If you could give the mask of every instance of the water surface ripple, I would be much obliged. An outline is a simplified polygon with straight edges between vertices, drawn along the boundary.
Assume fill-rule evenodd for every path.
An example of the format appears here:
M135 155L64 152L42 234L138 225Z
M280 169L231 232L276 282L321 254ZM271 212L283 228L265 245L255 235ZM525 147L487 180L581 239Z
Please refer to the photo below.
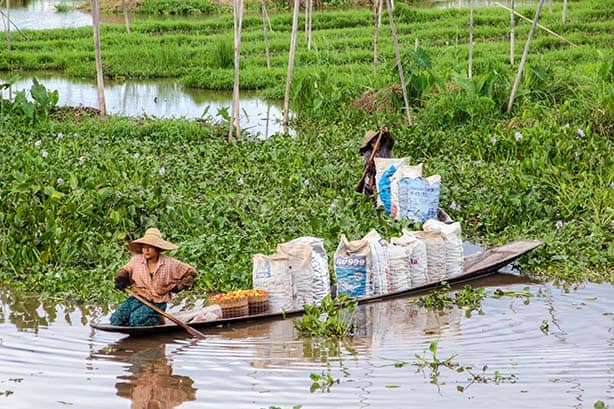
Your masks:
M67 312L59 305L55 311L35 305L28 310L4 291L0 315L0 406L14 409L39 408L137 408L155 404L163 408L268 408L272 406L288 408L301 404L303 408L493 408L591 408L598 399L614 406L614 291L611 285L588 284L567 292L548 284L526 284L503 277L498 281L483 281L489 295L497 288L531 295L484 299L480 312L474 311L469 315L462 310L428 311L402 299L360 307L356 317L357 329L354 337L339 342L300 338L290 320L207 330L208 339L195 341L181 332L155 337L136 338L95 331L83 323L92 318L85 310ZM438 339L437 359L452 358L455 368L440 366L436 372L430 366L419 368L417 354L432 362L429 344ZM312 385L311 374L334 379L331 385Z

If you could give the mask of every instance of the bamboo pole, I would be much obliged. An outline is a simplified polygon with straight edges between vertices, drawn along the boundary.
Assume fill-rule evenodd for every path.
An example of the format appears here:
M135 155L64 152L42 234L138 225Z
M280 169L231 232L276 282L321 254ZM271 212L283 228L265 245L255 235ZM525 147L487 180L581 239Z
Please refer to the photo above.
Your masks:
M94 41L95 50L96 70L98 101L98 107L100 112L100 116L104 118L106 115L106 108L104 92L104 81L103 77L101 53L100 40L100 34L99 25L100 21L99 14L99 7L98 0L91 0L92 14L93 23Z
M12 47L11 34L10 13L10 0L6 0L6 6L7 4L6 12L7 22L6 29L7 49L9 54L10 54Z
M544 26L538 23L537 27L558 38L562 40L575 47L578 45L556 33ZM532 23L533 21L518 12L507 7L501 4L502 3L495 2L496 5L514 13L517 16L527 21Z
M293 22L292 29L289 56L287 76L284 99L283 114L283 127L284 133L288 133L289 102L291 84L293 75L294 62L296 47L300 4L300 0L294 0Z
M269 45L268 37L267 22L267 12L266 7L265 0L262 0L261 8L262 12L263 28L264 35L265 49L265 54L266 58L267 68L271 68L270 58Z
M373 70L375 76L378 70L378 49L379 33L381 25L381 17L383 5L383 0L374 0L374 14L375 18L374 25L374 35L373 58Z
M563 0L562 18L562 23L564 24L566 23L567 11L567 0Z
M513 66L514 64L514 60L515 34L515 23L514 14L515 4L515 0L511 0L510 15L510 65Z
M240 120L240 96L239 92L240 88L240 79L239 75L240 67L240 52L243 10L243 0L234 0L234 8L233 6L234 16L234 76L232 112L227 141L230 141L234 129L235 133L235 137L238 141L240 138L241 127Z
M307 43L307 49L310 50L311 48L311 36L312 20L313 4L313 0L305 0L305 40Z
M473 0L469 0L469 13L470 17L469 26L469 45L468 68L468 79L472 79L473 52L473 45L474 23L474 9Z
M122 5L124 18L127 31L129 33L131 32L130 25L128 10L127 4L126 0L122 0Z
M408 126L412 126L412 121L407 93L406 83L405 80L403 70L398 41L396 27L394 23L392 5L391 0L386 0L387 7L390 25L392 33L395 52L397 66L398 68L402 91L405 107Z
M22 31L19 28L10 18L5 12L0 9L0 14L7 19L8 24L11 24L16 30L16 31L26 39L29 40L30 38Z
M538 23L539 18L543 4L545 0L539 0L536 12L526 41L521 59L516 77L513 86L508 104L507 111L509 113L511 112L513 104L518 88L528 53L530 44L531 41Z

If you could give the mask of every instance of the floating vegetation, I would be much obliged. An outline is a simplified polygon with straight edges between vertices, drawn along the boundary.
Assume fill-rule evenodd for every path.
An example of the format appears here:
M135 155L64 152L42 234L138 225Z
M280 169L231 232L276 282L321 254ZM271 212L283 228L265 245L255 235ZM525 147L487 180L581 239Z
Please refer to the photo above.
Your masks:
M333 379L331 372L329 367L328 370L324 372L323 370L321 374L311 373L310 377L312 384L310 388L310 392L314 392L318 390L325 392L330 392L331 386L335 383L339 383L339 379Z
M456 354L442 360L438 358L437 353L439 340L435 340L430 343L429 348L431 355L430 359L420 354L415 354L417 360L414 364L422 373L426 375L426 370L430 371L429 376L431 383L437 385L438 389L443 383L439 381L440 372L440 368L446 368L456 373L466 373L469 375L467 379L468 385L458 385L456 389L460 392L465 392L470 385L477 383L492 383L496 384L507 383L514 383L518 380L514 374L506 375L497 370L492 373L487 373L488 367L487 365L482 366L481 372L475 372L472 365L462 365L453 360L458 356ZM395 367L401 367L405 365L399 366L395 365Z
M440 310L457 306L464 309L469 313L474 310L480 310L482 301L486 296L486 291L482 288L475 289L469 285L465 285L461 290L457 291L452 295L449 294L452 290L450 286L447 282L443 282L441 286L433 291L428 295L416 298L409 301L409 302L431 309L436 309Z
M326 337L343 337L351 331L353 314L356 310L358 303L356 299L343 294L333 299L330 295L325 296L319 305L304 305L305 312L302 318L293 323L301 335L305 336Z

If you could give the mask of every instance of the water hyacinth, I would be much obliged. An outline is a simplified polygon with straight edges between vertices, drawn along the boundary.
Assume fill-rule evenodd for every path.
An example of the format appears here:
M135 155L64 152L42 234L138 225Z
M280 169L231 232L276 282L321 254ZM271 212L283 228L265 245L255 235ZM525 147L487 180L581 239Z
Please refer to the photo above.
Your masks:
M578 129L577 132L577 137L581 139L585 137L585 134L583 130L582 129Z
M454 201L452 201L452 202L449 207L449 208L453 210L457 210L457 211L461 209L461 206Z
M83 165L83 164L85 161L85 156L80 156L79 159L79 164Z
M34 145L34 146L38 148L39 147L42 145L42 140L37 140Z
M494 146L496 144L497 140L497 138L493 136L490 139L490 143Z
M518 142L522 140L523 138L523 137L522 133L517 131L514 136L516 141Z
M163 166L159 168L159 173L162 177L163 176L166 174L166 170L164 166Z
M133 155L134 160L135 159L138 159L140 156L141 155L137 152L136 151Z
M561 229L564 225L564 224L561 220L557 220L555 224L556 229Z
M309 179L305 179L303 182L303 184L306 188L307 187L311 184L310 183Z
M57 135L58 140L59 139L63 139L64 138L64 134L61 132L60 131Z
M43 151L42 153L42 157L45 158L49 157L48 156L48 152L47 151Z
M64 179L62 178L58 178L56 181L57 184L60 185L64 184Z
M245 183L244 182L243 178L239 177L237 180L237 184L240 186L241 186Z

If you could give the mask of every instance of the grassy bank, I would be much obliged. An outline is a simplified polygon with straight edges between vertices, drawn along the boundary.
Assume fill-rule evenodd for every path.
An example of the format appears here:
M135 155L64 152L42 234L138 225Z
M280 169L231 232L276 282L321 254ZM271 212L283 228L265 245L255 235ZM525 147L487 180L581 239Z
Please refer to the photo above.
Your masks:
M397 9L406 73L410 86L414 126L407 128L397 95L380 103L389 109L366 112L355 100L365 92L396 84L390 38L382 38L380 74L372 75L369 11L332 12L315 16L314 50L300 46L292 105L297 114L298 137L277 136L265 141L244 140L227 145L223 126L208 121L196 122L111 118L101 121L85 112L69 113L36 105L34 114L16 103L3 101L0 131L0 274L2 280L50 294L95 301L109 297L113 273L128 257L122 246L154 222L181 247L177 255L203 271L197 282L198 291L251 286L251 254L272 252L277 243L307 235L322 237L331 256L342 233L355 240L374 227L388 238L409 225L392 220L352 190L363 169L358 151L365 130L387 124L396 139L395 156L410 156L413 162L425 162L426 173L442 175L441 206L462 223L465 237L487 247L520 238L542 239L546 244L525 261L525 274L568 283L603 281L614 283L614 208L614 85L612 2L571 2L567 25L560 25L560 10L544 15L543 23L577 44L578 48L542 33L537 35L512 115L504 113L515 70L507 64L506 13L496 9L479 9L474 79L466 79L466 10L413 10L401 4ZM232 20L224 16L194 21L136 23L130 35L120 26L106 26L103 31L103 55L107 74L116 77L174 77L197 87L228 88L233 70L215 66L219 44L230 40ZM14 40L14 53L0 55L1 69L47 69L71 75L94 75L89 29L29 32L30 40ZM285 76L290 14L272 16L272 68L267 70L258 16L246 17L242 82L280 96ZM412 53L415 37L420 39L421 48ZM526 36L527 25L520 24L519 37Z

